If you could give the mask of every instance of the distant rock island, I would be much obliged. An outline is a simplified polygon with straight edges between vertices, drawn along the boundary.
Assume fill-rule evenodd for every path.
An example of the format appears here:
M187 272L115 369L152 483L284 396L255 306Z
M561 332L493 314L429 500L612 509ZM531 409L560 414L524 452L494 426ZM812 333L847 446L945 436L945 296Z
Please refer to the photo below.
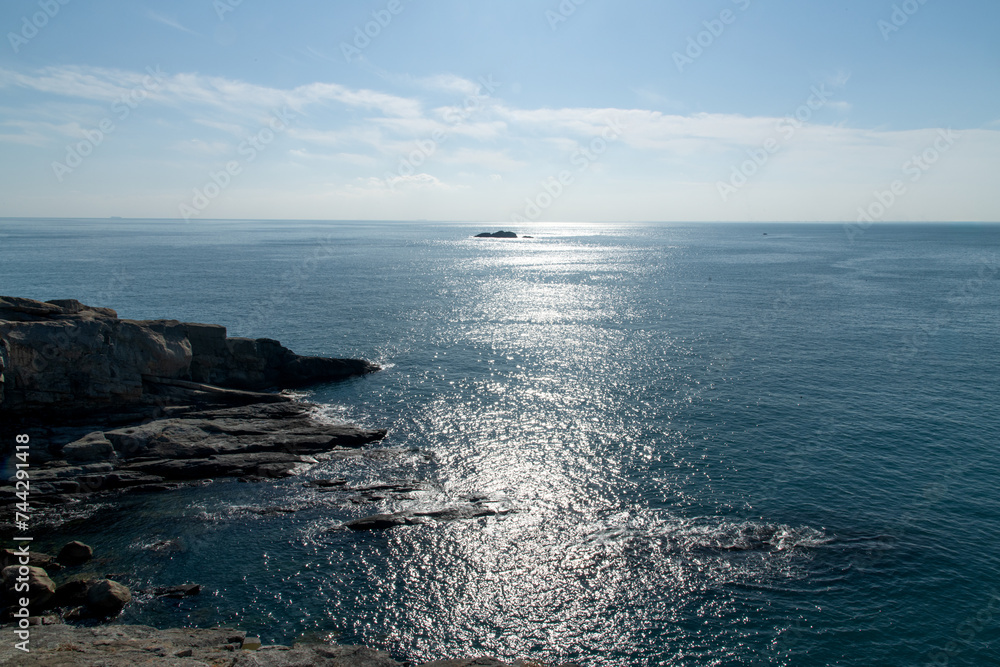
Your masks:
M514 239L518 238L517 234L511 231L502 231L492 232L494 233L484 232L476 235L475 238L497 238Z

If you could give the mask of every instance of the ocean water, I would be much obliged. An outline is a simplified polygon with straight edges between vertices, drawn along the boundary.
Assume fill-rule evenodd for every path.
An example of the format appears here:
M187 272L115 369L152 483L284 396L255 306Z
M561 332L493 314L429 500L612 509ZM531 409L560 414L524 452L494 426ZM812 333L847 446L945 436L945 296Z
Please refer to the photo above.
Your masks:
M139 593L121 621L163 626L232 624L277 644L305 638L383 647L399 658L425 659L485 654L579 661L586 665L1000 665L1000 225L875 225L852 237L839 225L752 224L736 225L533 224L514 229L535 239L473 240L492 224L0 220L0 293L42 299L75 298L137 320L162 317L225 324L233 335L274 337L299 353L366 357L385 366L377 375L301 392L328 418L390 429L388 437L363 461L321 462L300 476L268 484L212 483L166 494L127 497L117 504L67 508L40 547L79 538L98 548L94 573L112 573L135 589L194 581L206 587L202 596L170 602ZM358 534L339 528L343 521L379 511L460 506L481 497L505 514ZM357 484L420 479L428 485L409 497L360 506L303 486L308 479L334 477Z

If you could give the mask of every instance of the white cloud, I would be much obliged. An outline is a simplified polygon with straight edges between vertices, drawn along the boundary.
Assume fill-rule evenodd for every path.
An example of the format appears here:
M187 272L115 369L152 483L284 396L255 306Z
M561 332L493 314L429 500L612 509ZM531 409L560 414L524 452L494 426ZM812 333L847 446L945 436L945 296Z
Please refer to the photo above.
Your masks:
M177 20L150 10L147 15L150 19L180 31L197 36L201 36L200 34L180 24Z
M15 127L22 131L17 134L0 134L0 141L11 143L16 143L35 146L42 146L62 137L77 138L83 137L83 129L79 123L73 122L60 124L36 121L13 120L0 123L0 127L4 126Z
M340 196L370 203L375 218L380 217L379 198L420 202L409 217L442 217L439 199L447 199L451 218L463 206L480 216L489 211L483 201L488 191L497 194L490 206L504 206L499 193L511 193L513 206L537 190L539 180L559 169L574 169L569 156L612 128L615 147L590 165L552 214L581 218L606 217L620 209L619 218L737 219L756 206L762 218L836 219L856 191L861 199L899 177L902 163L934 144L936 128L900 131L815 122L793 125L781 117L705 113L685 114L638 108L519 108L499 98L485 98L473 107L428 105L435 92L466 94L478 89L476 83L450 74L408 80L425 91L413 97L319 81L287 89L189 72L163 75L162 83L149 92L141 112L128 117L129 130L152 150L182 151L196 167L195 182L234 151L234 144L260 128L272 112L286 107L295 110L295 120L281 134L281 147L266 151L252 167L256 179L270 179L293 207L313 192L328 204ZM67 138L78 137L109 111L114 101L143 85L147 73L89 67L51 67L31 70L0 69L0 87L38 93L25 105L0 107L0 141L49 164ZM979 130L964 130L960 142L919 185L919 191L892 211L900 217L926 215L948 219L948 206L970 218L1000 214L985 182L1000 169L1000 121ZM719 199L715 186L769 140L776 141L779 149L727 205ZM328 188L300 178L305 168L327 177L345 171L360 178ZM441 138L421 159L401 164L435 137ZM90 169L95 178L114 166L97 160ZM844 85L850 74L838 71L826 85ZM850 112L850 103L831 99L832 111ZM163 184L162 188L188 189L189 182ZM410 173L385 182L385 171ZM171 114L154 113L167 106Z
M206 76L194 73L162 74L162 81L154 86L146 72L136 72L94 67L67 66L43 68L26 74L0 68L0 87L19 87L56 95L104 101L109 104L138 88L143 89L150 97L162 103L176 106L190 104L213 107L231 114L254 115L262 111L288 106L299 111L311 104L337 102L349 107L376 110L388 116L416 117L421 115L421 103L416 100L365 89L352 89L333 83L318 82L289 89L279 89L218 77Z

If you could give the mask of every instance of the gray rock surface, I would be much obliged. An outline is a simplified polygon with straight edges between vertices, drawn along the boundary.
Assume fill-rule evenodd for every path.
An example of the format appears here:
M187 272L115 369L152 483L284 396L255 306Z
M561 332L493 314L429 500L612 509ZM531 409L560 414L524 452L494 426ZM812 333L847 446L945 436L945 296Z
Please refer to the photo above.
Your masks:
M98 431L90 434L63 447L62 452L63 457L68 461L76 463L89 463L112 460L115 458L115 451L113 446L103 433Z
M35 502L61 503L76 500L94 493L121 490L158 490L165 483L228 477L251 479L282 478L315 461L312 455L321 453L334 458L385 437L387 431L344 424L324 424L313 418L313 407L307 404L284 401L231 407L191 408L177 416L90 434L84 438L93 443L103 438L113 448L114 456L109 460L90 463L58 458L32 472L32 494Z
M241 650L246 635L243 631L227 629L175 629L159 630L146 626L113 625L88 627L55 624L32 626L30 632L30 653L19 652L12 641L0 642L0 663L30 667L129 667L149 666L184 667L353 667L401 667L405 664L395 660L385 652L360 646L339 646L324 644L297 644L292 647L268 645L253 651ZM491 658L435 661L417 667L524 667L541 665L536 662L517 661L509 665ZM4 635L13 637L12 630L4 628Z

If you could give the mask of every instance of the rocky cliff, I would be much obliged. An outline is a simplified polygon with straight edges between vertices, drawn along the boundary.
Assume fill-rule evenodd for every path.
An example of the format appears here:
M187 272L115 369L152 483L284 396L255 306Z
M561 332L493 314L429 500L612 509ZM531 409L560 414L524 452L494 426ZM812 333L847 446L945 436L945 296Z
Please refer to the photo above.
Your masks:
M386 431L320 423L311 418L312 406L263 390L342 380L378 370L378 366L363 360L299 356L272 339L227 338L225 327L168 320L137 321L120 319L112 309L86 306L75 300L42 301L0 296L0 432L18 428L33 433L32 486L35 503L61 503L99 492L133 488L153 491L164 483L219 477L268 478L286 476L319 453L343 456L385 436ZM3 436L3 446L9 448L14 439Z
M116 312L107 308L91 307L74 300L39 301L13 297L0 297L0 413L43 414L46 420L164 403L163 394L177 394L177 387L196 391L196 387L177 384L187 382L228 389L256 391L340 380L378 370L378 366L363 360L299 356L272 339L227 338L225 327L168 320L139 321L119 319Z

